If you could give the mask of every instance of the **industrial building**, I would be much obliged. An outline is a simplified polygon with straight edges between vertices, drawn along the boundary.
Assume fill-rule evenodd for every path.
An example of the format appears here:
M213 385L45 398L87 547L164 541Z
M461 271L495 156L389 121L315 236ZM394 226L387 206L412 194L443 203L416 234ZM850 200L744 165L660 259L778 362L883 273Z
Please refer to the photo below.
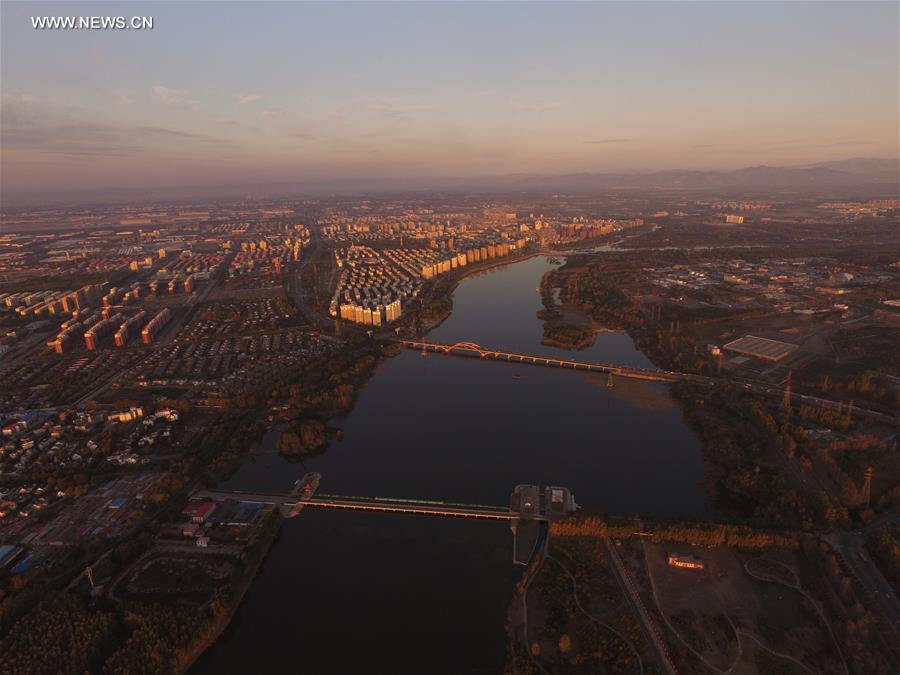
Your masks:
M798 349L798 345L765 338L748 335L723 345L725 350L758 359L774 362L778 362Z

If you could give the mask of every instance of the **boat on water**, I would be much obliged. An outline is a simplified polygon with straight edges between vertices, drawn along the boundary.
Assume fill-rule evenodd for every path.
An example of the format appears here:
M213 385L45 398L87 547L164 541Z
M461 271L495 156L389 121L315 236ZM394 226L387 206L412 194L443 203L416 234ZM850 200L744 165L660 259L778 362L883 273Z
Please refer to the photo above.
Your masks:
M312 496L318 489L321 478L321 473L317 472L309 472L295 482L293 492L307 498Z

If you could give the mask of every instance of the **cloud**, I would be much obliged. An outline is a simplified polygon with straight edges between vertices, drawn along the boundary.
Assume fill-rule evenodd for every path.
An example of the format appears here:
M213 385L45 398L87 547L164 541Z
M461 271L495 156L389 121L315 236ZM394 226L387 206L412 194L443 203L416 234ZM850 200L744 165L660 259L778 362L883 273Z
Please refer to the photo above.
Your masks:
M262 100L262 96L255 94L249 94L247 95L242 95L237 97L237 101L238 105L246 105L258 102L258 101Z
M241 122L235 118L224 116L226 117L217 117L211 118L211 122L225 126L241 126Z
M281 116L284 112L283 108L274 107L264 110L260 113L262 117L267 118L271 118Z
M124 92L115 92L114 96L116 103L119 107L128 109L133 108L136 102L134 98L128 94Z
M222 143L219 138L163 127L111 123L107 124L84 118L85 112L71 107L58 108L50 107L20 98L12 99L3 99L2 112L3 123L0 129L0 145L6 148L22 151L30 154L72 159L80 157L130 157L143 152L164 149L168 143L178 142L181 147L186 143Z
M555 100L541 100L520 104L514 107L515 109L522 112L535 113L544 112L561 108L565 104L561 101Z
M214 142L221 140L203 134L199 134L172 129L148 126L136 127L136 130L144 134L172 136L182 138L186 138Z
M3 105L14 104L29 104L34 102L37 100L35 96L30 94L12 94L3 96Z
M327 116L334 119L343 120L356 115L362 111L368 111L396 121L409 121L415 114L430 113L439 113L461 108L481 94L474 94L465 97L436 101L415 101L403 100L395 97L377 96L364 96L345 101L336 109L329 112Z
M818 143L795 140L779 144L784 148L793 150L798 149L804 150L811 149L829 149L860 146L865 145L871 145L872 141L860 140L846 140L823 143Z
M169 106L184 107L192 108L196 107L197 102L188 97L188 91L183 89L176 89L160 85L155 85L152 89L158 100L161 104Z
M609 138L611 139L589 140L583 142L589 144L612 144L627 143L633 140L629 138Z
M381 98L367 100L366 106L371 110L393 116L401 116L419 112L432 112L444 110L449 108L451 104L445 104L429 102L408 103L402 102L395 99Z

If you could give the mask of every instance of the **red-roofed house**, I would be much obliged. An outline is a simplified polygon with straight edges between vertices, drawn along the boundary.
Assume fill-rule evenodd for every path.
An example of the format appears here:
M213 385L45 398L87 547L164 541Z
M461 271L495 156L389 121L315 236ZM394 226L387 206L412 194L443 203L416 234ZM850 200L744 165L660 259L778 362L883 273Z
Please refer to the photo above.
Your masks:
M182 511L182 515L186 515L190 517L191 521L195 523L204 523L216 506L215 502L210 501L208 502L192 503L187 505Z

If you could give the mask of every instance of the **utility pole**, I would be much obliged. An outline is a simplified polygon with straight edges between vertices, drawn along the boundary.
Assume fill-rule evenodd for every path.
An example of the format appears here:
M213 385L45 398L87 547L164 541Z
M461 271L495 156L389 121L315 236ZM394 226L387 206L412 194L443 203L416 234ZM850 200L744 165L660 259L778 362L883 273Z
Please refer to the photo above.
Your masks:
M792 410L791 407L792 392L791 394L792 376L792 370L789 370L786 382L782 404L782 408L787 411L789 416Z
M861 502L865 509L870 506L871 494L871 483L873 475L873 466L868 466L864 474L864 480L861 492Z

